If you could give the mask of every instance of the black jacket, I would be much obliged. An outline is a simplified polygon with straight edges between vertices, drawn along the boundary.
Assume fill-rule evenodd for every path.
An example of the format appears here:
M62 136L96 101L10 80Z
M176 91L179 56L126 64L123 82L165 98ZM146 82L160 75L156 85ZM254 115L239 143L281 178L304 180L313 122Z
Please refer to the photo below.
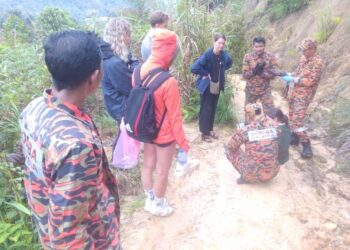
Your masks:
M123 117L126 110L126 105L128 97L132 87L131 81L131 77L134 67L138 64L138 60L131 60L131 53L129 63L125 63L119 56L114 53L109 44L102 40L101 39L100 44L103 62L103 67L102 88L104 97L104 101L106 109L109 115L114 119L120 123L122 117Z

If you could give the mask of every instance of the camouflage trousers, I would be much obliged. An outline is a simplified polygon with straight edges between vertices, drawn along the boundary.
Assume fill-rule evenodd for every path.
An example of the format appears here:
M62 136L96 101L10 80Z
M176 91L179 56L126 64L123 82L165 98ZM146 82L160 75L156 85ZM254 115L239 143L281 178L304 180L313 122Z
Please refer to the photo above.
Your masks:
M289 120L291 131L295 133L299 136L301 142L308 142L309 138L307 134L307 129L305 126L305 120L307 113L307 109L313 98L316 92L311 89L301 88L294 88L293 92L289 99Z
M245 152L240 149L236 151L231 151L227 150L225 153L227 158L232 164L234 167L240 174L245 181L252 182L265 182L270 180L275 177L278 173L280 169L280 165L268 167L270 166L268 166L261 168L256 167L252 168L248 166Z
M259 99L262 105L263 111L266 114L268 110L272 107L274 107L274 104L271 92L271 87L269 87L265 90L264 90L262 94L258 94L258 95L251 93L247 88L245 91L245 105L247 105L249 103L256 103Z

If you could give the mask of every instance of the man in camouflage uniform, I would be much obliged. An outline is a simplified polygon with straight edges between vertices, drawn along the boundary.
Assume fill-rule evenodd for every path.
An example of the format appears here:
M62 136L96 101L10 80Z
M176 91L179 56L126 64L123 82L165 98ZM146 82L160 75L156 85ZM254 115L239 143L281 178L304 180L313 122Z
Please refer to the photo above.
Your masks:
M306 115L306 111L310 103L314 97L319 84L322 72L324 68L324 63L321 57L316 52L317 48L317 44L315 40L307 38L303 40L300 47L303 53L298 65L297 69L292 75L294 78L294 87L289 102L289 120L291 125L292 135L292 140L291 145L299 145L299 140L301 141L303 148L301 155L304 158L311 158L313 155L309 137L307 136L306 129L304 125Z
M281 76L285 75L285 73L277 69L278 64L278 60L274 55L270 53L265 51L265 46L266 42L263 37L255 37L253 40L253 52L246 54L243 59L242 76L246 82L245 95L245 105L249 103L256 103L259 99L263 106L264 113L266 113L270 108L274 106L273 99L271 93L270 79L271 81L276 76Z
M97 90L101 79L101 56L95 35L82 31L66 31L51 35L44 46L46 65L52 76L53 84L53 89L45 90L43 96L34 100L25 108L20 117L21 134L23 151L25 158L25 178L24 182L29 205L32 211L33 220L37 227L40 240L44 249L120 249L119 232L119 217L120 211L118 193L116 181L109 168L107 160L98 131L92 120L83 108L86 98Z
M250 122L247 126L237 130L232 136L229 142L225 146L225 152L226 156L240 174L242 176L237 181L238 184L242 184L252 182L265 182L276 176L280 168L278 161L278 137L281 135L277 123L266 116L261 114L261 108L256 104L248 104L245 109L247 117ZM245 145L245 151L240 149L241 145Z

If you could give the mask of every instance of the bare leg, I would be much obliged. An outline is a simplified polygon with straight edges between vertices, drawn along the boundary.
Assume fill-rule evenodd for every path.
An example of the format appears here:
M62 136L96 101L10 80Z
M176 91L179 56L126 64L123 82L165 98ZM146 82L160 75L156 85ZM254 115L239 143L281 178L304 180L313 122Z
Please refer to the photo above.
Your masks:
M166 147L161 147L157 146L156 149L156 159L157 157L156 170L157 174L155 183L154 184L154 191L157 198L163 198L165 195L166 190L168 182L168 177L169 171L171 166L175 151L175 143L172 143L172 144Z
M144 143L144 163L141 172L141 178L144 191L145 190L151 190L153 187L152 175L154 170L155 170L157 158L156 153L156 146L153 144Z

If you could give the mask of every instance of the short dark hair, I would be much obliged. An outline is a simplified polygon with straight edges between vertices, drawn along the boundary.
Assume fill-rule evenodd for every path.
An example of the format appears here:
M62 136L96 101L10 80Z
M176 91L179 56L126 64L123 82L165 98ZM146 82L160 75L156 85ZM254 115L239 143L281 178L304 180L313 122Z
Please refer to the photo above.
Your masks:
M52 77L53 83L58 91L65 89L73 90L77 88L96 70L100 68L101 64L101 53L98 44L97 36L93 33L84 31L74 30L70 30L51 34L44 43L45 61L48 69Z
M254 37L253 41L253 45L256 43L263 43L265 46L266 42L266 41L264 37L260 36L255 36L257 37Z
M221 38L225 40L226 42L226 38L224 34L220 33L215 33L213 37L214 42L215 42L219 39Z
M153 12L150 18L150 23L152 27L155 27L156 24L162 24L166 22L169 18L167 14L161 11L157 11Z
M281 109L273 107L272 107L268 109L267 114L270 118L275 119L276 117L278 121L287 124L285 125L289 125L288 122L288 117L283 113Z

